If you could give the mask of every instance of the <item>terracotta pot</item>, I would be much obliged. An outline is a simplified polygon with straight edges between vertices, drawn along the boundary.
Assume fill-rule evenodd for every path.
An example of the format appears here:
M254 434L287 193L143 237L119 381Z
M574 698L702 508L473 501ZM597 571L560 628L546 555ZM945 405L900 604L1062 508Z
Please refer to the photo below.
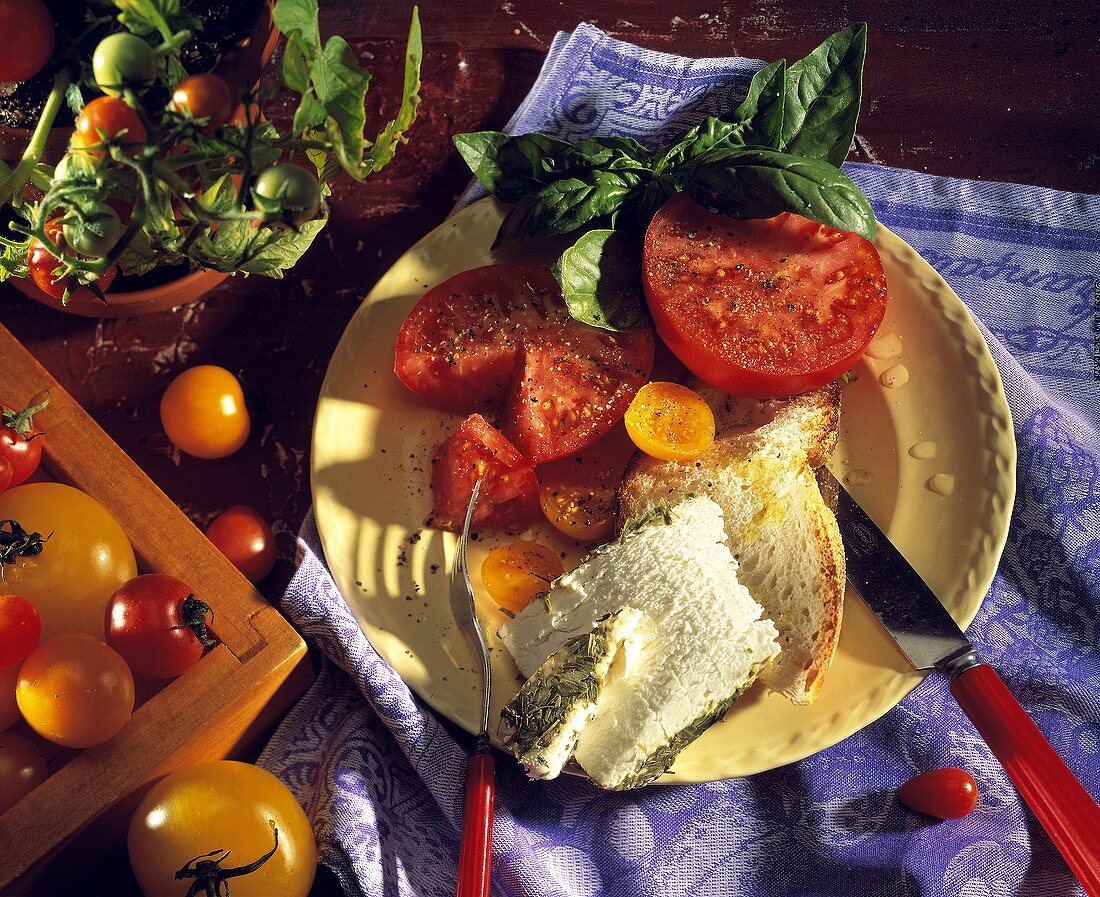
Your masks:
M185 275L175 280L148 289L126 292L109 292L107 306L93 298L73 300L67 305L43 292L30 280L12 278L6 282L24 295L54 309L79 316L99 318L118 318L145 315L169 309L196 301L226 280L231 274L209 270L200 270Z

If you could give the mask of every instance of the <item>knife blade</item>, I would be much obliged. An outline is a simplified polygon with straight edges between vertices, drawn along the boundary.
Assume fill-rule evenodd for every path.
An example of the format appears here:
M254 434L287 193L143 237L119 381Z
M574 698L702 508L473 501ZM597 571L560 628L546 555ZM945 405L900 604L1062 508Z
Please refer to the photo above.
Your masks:
M973 646L926 583L841 484L823 467L820 474L832 480L838 493L837 518L845 548L848 580L917 670L939 669L951 678L951 693L997 758L1090 897L1100 897L1100 807L1059 756L992 667L981 662Z

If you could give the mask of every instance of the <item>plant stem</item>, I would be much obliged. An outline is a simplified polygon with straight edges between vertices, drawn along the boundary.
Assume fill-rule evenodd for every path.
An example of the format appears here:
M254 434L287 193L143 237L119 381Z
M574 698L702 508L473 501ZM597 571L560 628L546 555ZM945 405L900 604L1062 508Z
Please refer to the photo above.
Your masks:
M51 91L37 125L17 167L12 171L0 186L0 203L10 202L13 206L20 207L23 203L23 192L30 175L37 164L43 152L55 119L60 109L70 82L68 70L62 69L55 77Z

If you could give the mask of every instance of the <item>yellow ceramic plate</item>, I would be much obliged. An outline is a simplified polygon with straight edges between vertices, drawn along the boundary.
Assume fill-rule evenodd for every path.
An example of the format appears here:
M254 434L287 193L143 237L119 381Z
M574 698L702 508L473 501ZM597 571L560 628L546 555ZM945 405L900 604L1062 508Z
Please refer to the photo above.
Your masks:
M351 322L331 362L319 401L312 453L312 484L320 533L331 572L373 646L432 707L471 732L478 724L479 691L473 652L452 622L446 581L457 537L423 527L432 505L429 478L431 452L460 419L425 406L397 380L392 370L395 336L408 311L425 290L457 272L498 261L489 248L502 214L494 200L483 200L443 224L407 252L376 285ZM940 276L906 243L882 227L877 241L892 295L885 323L844 394L841 442L831 466L963 625L970 624L991 581L1005 540L1014 493L1015 449L1009 409L992 358L968 311ZM756 686L727 715L681 754L675 765L675 782L696 782L750 774L798 760L837 743L895 706L920 680L859 598L848 592L839 651L817 704L800 708ZM482 557L501 539L484 536L471 545L470 563L481 624L490 637L494 681L493 716L520 685L517 672L495 633L506 618L483 591L479 573ZM580 548L544 524L529 536L580 558Z

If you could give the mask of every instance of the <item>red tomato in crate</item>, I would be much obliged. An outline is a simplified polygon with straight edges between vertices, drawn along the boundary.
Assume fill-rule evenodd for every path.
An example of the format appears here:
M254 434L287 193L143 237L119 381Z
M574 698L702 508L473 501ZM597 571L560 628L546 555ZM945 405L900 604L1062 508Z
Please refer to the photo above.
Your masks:
M0 733L0 815L13 806L48 777L47 760L30 739L13 733Z
M10 461L2 455L0 455L0 492L3 492L11 483L14 473L14 468Z
M954 767L927 771L912 778L899 789L898 796L901 802L910 809L942 819L962 818L970 813L977 805L978 795L976 782L967 771Z
M20 663L0 668L0 732L9 728L21 719L21 714L17 703L16 688L20 667Z
M22 662L34 650L41 636L42 626L38 611L32 603L23 597L15 595L0 595L0 667Z
M259 583L271 573L276 561L276 546L274 533L265 519L254 509L243 505L230 508L222 513L211 523L206 532L207 537L230 562L253 584Z
M789 212L769 219L737 220L708 211L683 193L670 199L658 212L647 229L643 250L643 280L647 299L658 333L679 359L699 378L732 394L764 398L794 395L833 381L856 365L885 315L888 291L881 261L873 244L859 235L838 231Z
M145 574L132 579L115 592L107 606L105 620L107 643L122 656L134 673L150 678L165 679L177 677L192 667L200 658L205 648L213 645L214 641L207 632L206 620L211 608L196 598L189 587L174 577L162 574Z
M534 470L512 444L480 415L474 413L463 421L456 432L439 447L432 463L432 489L435 503L431 525L457 532L461 531L475 484L480 478L483 482L471 525L513 530L522 530L540 515L538 482Z
M35 427L33 419L35 414L44 410L49 401L25 409L17 409L5 403L0 403L0 473L0 492L7 488L17 486L27 480L38 468L41 460L42 446L40 439L43 434ZM6 468L9 475L6 483L4 480Z
M533 465L575 453L599 439L621 418L635 393L648 378L653 362L654 345L651 332L613 333L578 322L569 316L557 282L543 264L505 263L462 272L426 292L407 317L396 340L395 373L411 390L434 405L459 412L480 411L503 406L501 431Z

